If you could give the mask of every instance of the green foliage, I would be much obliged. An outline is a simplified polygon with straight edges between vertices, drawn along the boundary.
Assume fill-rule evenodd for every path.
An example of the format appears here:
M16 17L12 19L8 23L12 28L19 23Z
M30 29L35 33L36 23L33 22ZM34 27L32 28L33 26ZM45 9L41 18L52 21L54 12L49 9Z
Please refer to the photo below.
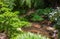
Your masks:
M49 13L52 12L52 8L46 8L44 9L39 9L35 11L35 12L30 15L32 21L43 21L45 19L41 16L49 16Z
M58 39L60 39L60 7L56 7L58 8L53 12L55 12L54 15L53 14L51 18L53 19L53 17L56 22L55 27L57 30L58 28Z
M36 14L32 16L31 20L34 21L40 21L44 20L42 17Z
M55 24L55 28L58 29L59 33L58 31L58 39L60 38L60 7L56 7L58 8L54 10L49 14L50 20L51 21L55 21L56 23Z
M12 12L11 11L9 8L3 7L0 9L0 13L4 13L2 14L0 14L1 19L0 17L0 19L3 21L0 22L4 21L2 22L6 21L4 22L9 21L7 22L13 24L15 22L21 23L20 18L18 16L19 12L18 11ZM25 24L25 21L22 21L22 24L24 22ZM21 25L20 23L19 25ZM3 4L2 3L2 5L3 5Z
M15 3L17 5L20 7L24 7L23 8L26 6L30 8L31 8L31 0L16 0Z
M23 27L28 26L29 22L23 21L20 20L15 12L14 13L12 12L5 12L5 13L0 15L0 28L2 28L1 31L4 27L4 31L8 31L9 32L8 36L10 34L11 36L14 31L15 34L16 29L20 27L21 27L25 26ZM10 33L11 31L12 33Z
M15 13L12 13L12 12L6 12L4 14L0 15L0 18L2 20L1 22L3 22L4 23L5 22L5 23L9 23L11 25L15 27L22 26L25 25L27 22L24 21L20 21L20 19L18 17ZM3 17L2 16L3 16ZM3 20L2 19L3 19Z
M3 7L0 8L0 31L6 31L6 32L11 39L11 37L15 36L16 33L18 33L17 28L21 27L20 28L24 26L27 26L30 25L30 23L26 21L22 20L18 15L19 14L19 11L12 12L10 8L5 7L5 4L3 2L0 3L1 6ZM20 19L21 19L21 20Z
M39 0L35 1L37 0L32 0L32 7L37 8L43 8L44 6L44 0Z
M31 0L26 0L26 6L27 4L30 9L31 7Z
M55 21L53 20L57 21L57 10L55 11L53 11L50 13L49 14L50 21Z
M26 14L26 10L24 9L20 9L19 12L20 10L20 15Z
M60 25L59 21L60 23L60 9L56 8L58 9L53 10L50 14L49 12L49 16L51 21L57 21L57 25Z
M41 35L37 35L29 32L27 33L19 34L15 37L10 39L50 39L46 37Z
M14 7L14 6L18 6L15 8L19 7L18 8L22 7L23 9L24 7L28 8L26 7L30 8L34 7L35 8L44 8L41 6L44 6L44 0L36 0L38 1L34 0L1 0L2 3L3 1L3 3L8 5L8 9L9 7L12 11Z
M48 16L50 19L50 21L57 21L56 26L57 29L60 30L60 10L59 9L54 11L54 9L52 12L52 8L45 8L44 10L45 5L44 7L44 0L0 0L0 33L2 31L6 31L8 35L10 38L8 39L21 39L19 38L24 39L48 39L44 37L42 37L42 36L30 33L24 33L20 31L17 30L17 28L26 27L30 26L31 24L28 22L28 19L20 17L19 15L25 14L27 10L28 9L32 9L30 8L34 9L37 9L34 13L30 15L31 17L26 16L30 19L29 20L36 21L42 21L45 19L41 16ZM60 32L59 30L59 34L60 36ZM42 9L41 10L41 8L42 8ZM16 10L17 10L17 11L16 12ZM19 10L19 11L18 12L18 10ZM21 33L22 33L22 34L21 35Z
M11 11L11 9L9 9L7 4L4 4L4 3L0 1L0 14L5 13L3 12Z
M15 0L1 0L2 3L3 1L3 3L8 5L8 8L13 9L15 5L14 1L15 3Z
M36 10L36 13L39 15L48 15L51 11L52 13L52 8L46 8L44 9L40 9Z
M28 8L26 7L30 8L34 7L35 8L42 8L43 5L44 7L44 1L42 0L36 0L38 1L34 0L16 0L15 4L16 3L18 5L20 6L18 7L23 7L24 9L24 7Z

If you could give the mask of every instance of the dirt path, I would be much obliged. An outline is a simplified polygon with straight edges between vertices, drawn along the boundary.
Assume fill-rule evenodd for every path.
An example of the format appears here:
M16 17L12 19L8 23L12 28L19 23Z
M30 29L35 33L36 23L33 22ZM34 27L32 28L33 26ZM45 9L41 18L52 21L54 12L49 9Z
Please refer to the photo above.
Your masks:
M48 26L46 26L46 25L42 27L42 25L38 23L32 23L32 26L30 27L23 27L22 30L28 32L30 32L43 35L44 36L48 37L52 39L57 39L57 34L55 33L57 33L56 31L54 34L55 29L55 28ZM54 38L53 36L55 34Z

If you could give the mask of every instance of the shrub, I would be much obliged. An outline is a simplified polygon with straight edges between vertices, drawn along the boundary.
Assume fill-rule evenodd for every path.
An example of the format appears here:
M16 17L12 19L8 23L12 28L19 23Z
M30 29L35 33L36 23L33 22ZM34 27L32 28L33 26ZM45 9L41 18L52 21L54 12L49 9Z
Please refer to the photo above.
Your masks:
M56 29L58 29L59 33L58 31L58 36L59 38L58 39L60 38L60 8L58 6L57 9L53 10L49 15L50 15L50 19L51 21L55 21L57 23L54 24Z
M4 3L2 2L0 3L2 7L0 8L0 30L6 32L10 38L12 37L15 36L16 33L18 33L17 28L20 28L24 26L28 26L30 23L26 21L22 20L18 15L19 14L19 11L12 12L10 8L5 7ZM4 6L2 6L3 4ZM21 20L20 19L21 19Z
M44 0L39 0L35 1L37 0L32 0L31 3L32 3L32 7L35 8L44 8Z
M48 17L50 12L52 12L52 8L39 9L35 11L34 13L31 14L30 17L27 17L30 18L32 21L43 21L46 17ZM44 16L44 17L43 16ZM45 18L44 17L45 17ZM48 19L48 18L47 19Z
M8 5L8 9L9 7L12 11L13 7L14 9L15 3L14 4L15 0L1 0L2 3L3 1L3 3Z
M51 11L52 13L52 8L46 8L44 9L40 9L36 10L36 13L39 15L48 15Z
M34 21L41 21L45 19L40 16L36 14L32 16L31 20Z
M46 37L41 35L37 35L29 32L27 33L20 34L13 38L11 39L50 39Z

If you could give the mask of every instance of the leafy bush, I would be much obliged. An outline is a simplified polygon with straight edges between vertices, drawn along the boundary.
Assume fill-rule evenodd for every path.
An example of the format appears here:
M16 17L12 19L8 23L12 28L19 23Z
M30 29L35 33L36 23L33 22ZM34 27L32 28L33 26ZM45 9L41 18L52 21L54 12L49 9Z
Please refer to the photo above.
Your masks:
M39 9L35 11L35 12L30 15L31 20L34 21L43 21L45 19L41 16L48 17L50 12L52 12L52 8L46 8L44 9ZM28 18L29 18L29 17L28 16ZM47 17L47 19L48 19L48 18Z
M10 39L50 39L46 37L41 35L37 35L29 32L27 33L20 34L13 38Z
M44 9L40 9L36 10L36 13L39 15L48 15L51 11L52 13L52 8L46 8Z
M5 7L5 4L3 2L0 3L2 7L0 8L0 30L6 32L11 39L11 36L13 37L13 36L15 36L16 33L18 33L17 28L20 28L24 26L28 26L31 23L28 22L23 20L18 15L19 14L19 11L12 12L11 9L8 8L6 7ZM4 6L3 5L4 5ZM21 19L21 20L20 20Z
M60 9L58 9L59 7L58 8L54 10L50 13L49 14L50 20L53 21L57 21L57 25L60 25L59 21L60 19Z
M40 16L36 14L32 14L31 20L34 21L41 21L45 19Z
M23 26L28 26L29 22L26 22L26 21L20 21L20 19L18 17L15 12L13 13L13 12L5 12L5 13L0 15L0 28L2 28L1 30L3 30L4 27L4 31L10 32L10 31L15 33L14 31L17 31L13 29L16 29L20 27L23 27ZM12 34L10 34L11 36ZM14 31L13 31L14 30ZM9 34L8 35L9 35Z
M13 7L14 9L15 3L14 4L15 0L1 0L2 3L3 1L3 3L8 5L8 9L9 7L12 11Z

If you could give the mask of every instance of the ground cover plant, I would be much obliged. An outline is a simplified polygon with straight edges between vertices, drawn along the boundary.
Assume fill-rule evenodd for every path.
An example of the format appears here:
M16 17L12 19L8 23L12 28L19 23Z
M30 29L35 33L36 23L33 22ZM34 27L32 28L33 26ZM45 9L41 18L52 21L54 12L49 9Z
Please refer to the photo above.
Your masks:
M29 32L28 33L24 33L17 36L18 37L14 39L50 39L48 38L47 38L43 36L43 38L41 35L37 35Z

